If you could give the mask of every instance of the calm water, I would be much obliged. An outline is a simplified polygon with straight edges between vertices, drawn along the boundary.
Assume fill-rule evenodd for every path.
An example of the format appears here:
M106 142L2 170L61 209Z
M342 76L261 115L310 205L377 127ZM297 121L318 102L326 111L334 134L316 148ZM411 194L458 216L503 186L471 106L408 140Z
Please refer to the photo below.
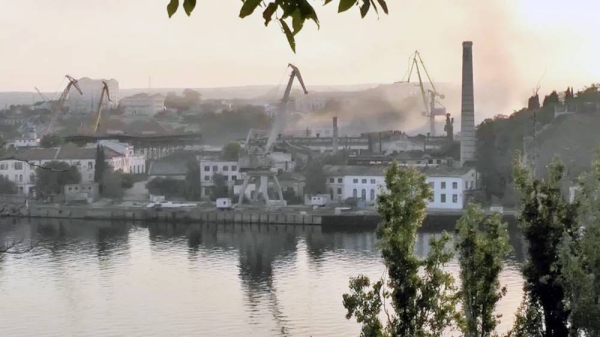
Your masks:
M342 305L342 294L347 291L348 278L362 273L377 279L384 270L378 252L374 251L375 238L372 232L324 232L320 227L203 225L159 225L139 226L121 223L47 220L11 220L0 222L0 236L5 239L15 237L40 243L33 251L22 255L0 255L0 324L3 336L19 337L42 336L132 336L146 337L185 336L358 336L359 325L344 318L345 310ZM515 251L502 275L502 281L509 289L500 306L500 312L504 314L503 329L512 324L513 314L520 302L522 281L518 269L523 257L522 240L517 232L511 232L511 242ZM442 230L430 229L419 234L418 254L427 254L429 238ZM448 267L456 273L457 264Z

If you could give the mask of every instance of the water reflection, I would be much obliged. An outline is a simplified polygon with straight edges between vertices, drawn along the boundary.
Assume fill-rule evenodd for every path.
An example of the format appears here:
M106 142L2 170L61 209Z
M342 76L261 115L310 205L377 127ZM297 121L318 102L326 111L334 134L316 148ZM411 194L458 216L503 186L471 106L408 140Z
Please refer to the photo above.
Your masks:
M7 334L14 336L48 335L53 336L78 335L94 336L115 335L140 336L188 335L319 336L358 335L359 325L345 319L340 296L347 290L348 278L362 273L375 278L380 276L383 270L373 231L324 231L319 226L149 224L145 226L116 222L70 221L58 220L9 220L0 223L0 238L21 237L38 243L38 248L24 255L0 256L0 295L8 301L0 301L0 310L6 314L0 317L0 325L8 327ZM519 264L523 259L522 237L516 231L510 231L510 240L515 249L502 282L518 287L520 281L518 273ZM430 238L439 236L444 228L429 227L419 233L415 252L422 256L428 253ZM510 312L518 303L520 295L509 291L510 300L504 310ZM35 318L36 324L32 325L22 319L26 316ZM455 272L458 268L455 264L449 267ZM16 303L9 309L6 303Z

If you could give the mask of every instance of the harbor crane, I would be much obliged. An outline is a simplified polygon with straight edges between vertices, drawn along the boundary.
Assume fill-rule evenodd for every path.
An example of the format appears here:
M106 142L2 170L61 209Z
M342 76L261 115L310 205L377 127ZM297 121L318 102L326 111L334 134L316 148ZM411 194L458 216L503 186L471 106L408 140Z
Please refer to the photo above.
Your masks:
M36 86L35 89L39 95L43 100L45 102L49 102L49 101Z
M240 154L239 163L239 170L246 173L241 190L239 194L238 206L242 204L248 184L251 180L255 181L256 187L253 200L257 200L260 194L268 206L273 203L280 203L285 205L282 189L279 183L271 154L275 142L284 130L287 117L287 106L290 99L291 90L295 79L297 79L303 90L304 94L308 94L302 77L298 68L291 64L287 65L292 70L282 99L280 103L265 146L264 148L247 146ZM268 181L270 177L274 180L278 201L269 199L268 190Z
M82 91L78 84L78 81L74 78L66 74L65 76L69 82L63 91L53 107L51 113L52 114L50 122L46 131L46 134L51 134L54 130L54 125L59 116L62 112L64 105L65 101L69 94L72 87L74 87L78 91L80 95L84 95Z
M92 124L90 128L93 134L97 133L100 124L102 108L105 96L109 102L113 102L110 96L110 92L108 84L104 81L102 81L102 86L100 98L97 107ZM80 134L82 134L86 131L83 122L80 127Z
M406 82L403 81L395 83L410 83L412 74L416 71L418 79L418 85L420 89L425 111L421 114L424 116L429 118L430 130L430 136L436 136L435 116L446 116L446 108L442 106L438 99L443 99L446 97L437 91L434 83L431 79L419 52L415 50L414 54L410 58L410 66L408 72L408 78ZM424 72L430 85L431 89L426 89L422 76L422 72ZM441 107L437 108L435 103L440 104Z

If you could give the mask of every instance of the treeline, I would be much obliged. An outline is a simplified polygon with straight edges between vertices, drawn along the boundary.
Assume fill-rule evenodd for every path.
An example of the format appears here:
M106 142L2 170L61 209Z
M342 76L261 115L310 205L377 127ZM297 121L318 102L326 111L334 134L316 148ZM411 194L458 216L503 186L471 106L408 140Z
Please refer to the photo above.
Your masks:
M471 204L457 224L455 250L446 248L450 241L449 233L430 240L431 252L422 260L415 255L416 234L425 217L426 201L433 195L424 175L414 168L404 169L394 163L385 172L386 189L377 198L378 210L383 220L376 233L386 271L384 276L372 283L364 274L350 280L350 293L343 295L343 304L347 311L346 319L355 318L361 325L361 337L429 337L440 336L451 330L462 332L462 336L470 337L481 336L485 337L500 336L496 330L501 318L495 314L497 303L507 293L498 280L504 265L504 260L510 252L507 229L498 212L488 218L478 206ZM528 247L528 259L522 271L524 280L524 297L513 327L504 337L566 337L600 336L600 255L597 248L600 235L600 152L590 172L579 178L580 193L574 203L569 203L562 195L560 185L565 173L565 166L558 159L549 166L546 179L535 179L518 154L514 159L513 172L522 207L518 220ZM454 277L444 268L456 254L459 263L461 284L456 287Z
M486 119L477 127L477 143L476 151L477 159L477 168L481 175L482 184L485 195L482 201L487 202L497 198L505 205L511 206L517 201L514 191L514 184L511 172L511 161L517 151L522 151L524 147L524 137L530 137L554 120L555 107L559 104L564 105L572 111L576 109L581 112L590 103L600 103L600 84L593 84L575 93L572 88L568 88L563 92L554 91L548 95L540 102L540 98L537 94L529 98L528 107L515 112L509 116L501 115Z

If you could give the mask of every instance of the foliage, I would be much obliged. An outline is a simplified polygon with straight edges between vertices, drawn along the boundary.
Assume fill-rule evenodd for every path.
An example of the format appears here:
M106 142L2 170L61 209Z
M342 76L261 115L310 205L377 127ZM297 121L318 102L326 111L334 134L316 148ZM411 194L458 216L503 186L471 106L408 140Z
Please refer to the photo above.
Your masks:
M219 198L225 198L230 196L229 189L227 185L226 176L222 175L218 173L214 173L212 178L213 182L213 187L211 193L211 199L214 201Z
M241 149L241 146L239 142L230 142L223 147L221 157L225 160L238 160L238 156Z
M17 194L18 190L17 185L6 176L0 175L0 194Z
M187 184L186 180L181 180L170 178L165 178L159 177L151 180L145 185L151 195L160 195L165 196L165 198L181 197L186 188Z
M124 189L128 189L132 188L135 182L135 178L133 174L127 174L123 173L122 175L121 173L121 187Z
M548 167L547 179L534 179L529 168L523 164L521 156L516 155L514 165L515 186L521 195L522 209L518 218L525 238L528 244L529 259L524 266L523 273L525 281L524 289L531 303L539 303L543 313L545 336L549 337L568 336L567 322L569 311L565 304L565 288L561 281L561 265L558 260L559 252L559 244L564 232L572 237L575 226L575 216L574 207L565 200L560 189L560 184L565 172L565 167L556 157Z
M507 228L506 224L502 223L500 214L496 213L487 219L482 210L476 205L470 203L466 212L457 223L458 240L456 247L459 257L461 284L462 308L465 319L463 330L465 337L492 337L500 318L494 315L494 311L498 302L506 293L506 288L500 287L499 275L504 266L503 260L510 251ZM483 227L483 231L478 230L481 224Z
M201 200L202 194L200 175L200 170L199 163L195 159L187 162L188 169L186 174L184 196L186 200L190 200L197 201Z
M305 188L305 193L310 195L315 194L321 194L326 193L326 178L325 173L323 169L323 162L316 160L311 160L307 165L304 173L306 177Z
M268 26L274 15L286 37L291 48L295 53L296 49L295 35L299 33L303 27L306 20L312 20L319 28L320 24L316 12L308 0L292 0L288 1L276 0L244 0L239 15L240 18L245 18L253 14L258 7L263 7L262 16L265 21L265 26ZM361 17L364 18L369 11L371 7L378 13L380 7L387 15L388 11L386 0L339 0L338 11L340 13L344 12L355 6L359 8ZM182 0L185 13L189 16L195 8L196 4L196 0ZM167 6L167 11L170 18L179 8L180 0L171 0ZM333 0L325 0L324 2L325 6Z
M545 332L543 328L543 323L542 310L538 301L534 300L526 293L521 304L516 313L514 326L508 333L506 337L545 337Z
M102 189L101 193L103 197L114 199L121 199L123 195L123 174L120 172L114 172L111 170L107 170L103 172L102 181Z
M288 204L297 204L301 203L301 198L299 198L293 188L289 187L282 192L284 200L286 200Z
M194 90L189 89L185 89L182 96L179 96L173 92L170 92L166 95L164 104L166 108L173 109L180 111L189 111L192 107L196 106L200 103L201 99L201 94Z
M96 151L96 155L94 167L94 182L99 183L101 183L103 177L107 167L107 163L105 161L105 157L104 150L102 146L98 145Z
M600 252L598 248L598 242L600 242L600 191L600 152L597 152L591 172L580 177L579 191L576 199L578 206L577 224L581 235L570 235L564 232L559 251L559 260L562 267L562 282L565 288L568 307L572 311L569 319L572 327L587 336L600 336L600 277Z
M451 238L445 232L439 240L431 239L431 253L423 259L419 259L414 253L417 229L421 226L425 217L426 203L433 193L426 181L426 177L414 168L404 169L394 163L387 169L385 178L387 190L378 195L377 202L382 221L376 234L380 244L382 255L387 271L388 280L380 279L369 291L370 280L364 276L350 279L351 293L343 295L343 303L347 311L347 320L354 316L362 325L361 336L397 336L404 337L439 336L457 320L456 306L459 298L455 294L454 278L442 269L453 257L445 248ZM378 316L382 306L387 317L386 326L383 325ZM386 299L390 299L394 312L390 314L385 306Z
M40 196L57 195L62 193L63 189L66 184L78 184L81 180L81 176L77 168L64 162L53 161L47 163L42 167L36 168L36 190Z
M57 147L64 143L62 137L56 134L50 134L48 135L44 135L40 140L40 146L44 148L50 148Z

